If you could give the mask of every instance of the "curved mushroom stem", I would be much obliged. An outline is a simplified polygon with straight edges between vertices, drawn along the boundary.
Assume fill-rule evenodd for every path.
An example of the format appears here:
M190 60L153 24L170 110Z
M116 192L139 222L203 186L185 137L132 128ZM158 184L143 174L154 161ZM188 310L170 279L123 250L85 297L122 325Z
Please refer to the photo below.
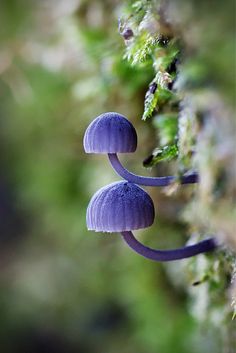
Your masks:
M173 181L178 180L178 177L173 176L159 177L146 177L137 175L130 172L122 166L121 162L120 162L116 153L108 153L108 156L111 164L116 173L124 179L130 182L141 185L150 186L165 186L170 185ZM184 176L182 176L180 180L181 184L186 184L197 183L198 181L198 174L196 173L192 173L192 174Z
M136 239L131 231L125 231L121 233L123 238L130 248L131 248L136 252L142 256L149 259L162 262L167 261L172 261L186 258L194 256L203 253L212 251L218 247L214 238L209 238L200 242L196 244L176 249L170 250L157 250L149 248L142 244Z

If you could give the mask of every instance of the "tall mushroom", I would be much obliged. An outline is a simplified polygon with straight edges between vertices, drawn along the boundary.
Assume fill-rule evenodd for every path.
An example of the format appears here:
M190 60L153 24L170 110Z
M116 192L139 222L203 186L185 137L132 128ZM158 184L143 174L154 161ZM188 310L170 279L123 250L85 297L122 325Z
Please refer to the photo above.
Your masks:
M214 239L210 238L193 245L171 250L156 250L145 246L138 241L133 235L132 230L149 227L154 221L155 214L153 202L149 195L140 187L132 183L125 181L119 181L104 187L97 191L88 205L86 218L88 230L93 230L97 232L120 232L128 245L136 252L149 259L157 261L171 261L191 257L201 253L209 252L216 248L216 244Z
M124 153L135 152L137 145L137 135L134 127L123 115L113 112L108 112L101 115L91 122L86 131L84 137L84 148L86 153L107 153L112 166L119 176L128 181L137 184L149 186L167 186L179 178L174 176L156 177L146 177L133 174L123 167L116 153ZM191 174L182 176L180 180L181 184L198 183L198 176L196 172Z

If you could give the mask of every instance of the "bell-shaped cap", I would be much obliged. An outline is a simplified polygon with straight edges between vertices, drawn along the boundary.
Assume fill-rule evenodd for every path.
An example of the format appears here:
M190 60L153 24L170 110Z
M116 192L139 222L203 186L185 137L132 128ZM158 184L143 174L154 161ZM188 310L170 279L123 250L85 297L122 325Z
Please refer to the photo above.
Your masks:
M135 184L124 181L120 181L108 185L98 190L92 198L88 206L86 218L88 231L89 230L104 232L116 232L129 231L142 228L145 228L153 224L155 214L153 202L150 196L141 188Z
M136 131L132 124L122 115L118 113L113 112L109 112L100 115L94 120L90 123L85 133L83 142L84 146L85 152L90 153L122 153L135 152L137 145L137 136Z

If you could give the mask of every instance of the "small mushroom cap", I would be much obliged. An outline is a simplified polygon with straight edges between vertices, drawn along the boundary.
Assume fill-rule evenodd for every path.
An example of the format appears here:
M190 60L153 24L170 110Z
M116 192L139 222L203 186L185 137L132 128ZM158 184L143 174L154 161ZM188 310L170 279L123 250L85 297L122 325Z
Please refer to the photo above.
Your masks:
M88 205L86 218L88 230L93 230L99 232L117 232L128 231L147 227L153 224L155 214L153 202L150 196L141 188L135 184L124 181L120 181L108 185L97 191L90 201L89 205Z
M83 142L84 146L85 152L90 153L122 153L135 152L137 145L137 136L136 131L132 124L122 115L118 113L113 112L109 112L100 115L94 120L90 123L85 133Z

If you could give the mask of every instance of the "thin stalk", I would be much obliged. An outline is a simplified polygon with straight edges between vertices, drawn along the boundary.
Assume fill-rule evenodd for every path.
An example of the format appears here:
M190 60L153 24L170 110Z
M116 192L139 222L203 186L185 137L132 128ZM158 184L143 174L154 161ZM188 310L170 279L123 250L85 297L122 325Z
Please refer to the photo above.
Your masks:
M181 248L169 250L157 250L147 247L141 243L136 239L131 231L125 231L121 233L125 242L127 243L130 248L139 254L144 257L152 260L161 262L178 260L191 257L199 254L208 252L212 251L218 247L214 238L209 238L193 245L187 246Z
M148 186L166 186L178 180L178 177L174 176L156 177L146 177L134 174L125 169L119 160L119 159L116 153L108 153L108 157L113 168L119 176L128 181L136 184ZM197 173L193 173L185 176L182 176L180 180L181 184L186 184L197 183L198 181L198 175Z

